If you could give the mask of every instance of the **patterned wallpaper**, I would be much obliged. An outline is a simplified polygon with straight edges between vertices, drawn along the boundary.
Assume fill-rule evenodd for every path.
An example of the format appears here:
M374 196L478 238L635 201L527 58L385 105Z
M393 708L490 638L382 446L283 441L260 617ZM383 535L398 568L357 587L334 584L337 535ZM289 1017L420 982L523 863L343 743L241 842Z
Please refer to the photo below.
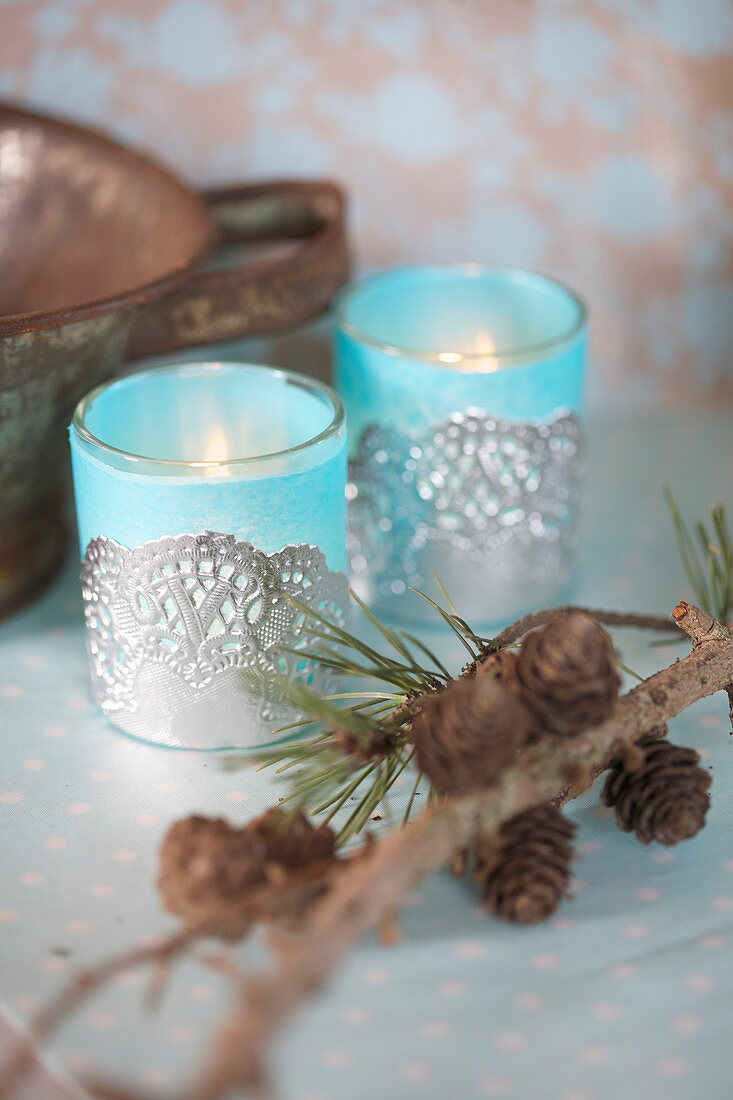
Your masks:
M278 175L333 176L349 186L358 263L363 267L417 258L472 259L529 265L567 280L586 297L592 310L593 402L597 404L702 401L733 393L733 2L729 0L0 0L0 94L107 127L120 137L154 152L198 184Z

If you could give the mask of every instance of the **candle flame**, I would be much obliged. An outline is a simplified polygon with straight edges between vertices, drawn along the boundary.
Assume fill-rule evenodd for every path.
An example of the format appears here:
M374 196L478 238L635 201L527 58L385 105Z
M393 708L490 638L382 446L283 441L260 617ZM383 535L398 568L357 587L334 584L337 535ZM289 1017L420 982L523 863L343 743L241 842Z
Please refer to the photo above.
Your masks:
M204 449L203 458L199 461L191 463L193 466L202 467L206 476L213 476L220 472L215 464L227 461L229 454L226 435L221 428L217 427L212 432Z
M475 351L483 355L491 355L496 351L496 347L490 332L486 328L477 334Z
M496 351L495 343L488 329L481 329L476 335L474 348L470 353L442 352L438 354L438 358L442 363L451 364L461 363L463 370L473 371L490 372L499 368L493 357Z

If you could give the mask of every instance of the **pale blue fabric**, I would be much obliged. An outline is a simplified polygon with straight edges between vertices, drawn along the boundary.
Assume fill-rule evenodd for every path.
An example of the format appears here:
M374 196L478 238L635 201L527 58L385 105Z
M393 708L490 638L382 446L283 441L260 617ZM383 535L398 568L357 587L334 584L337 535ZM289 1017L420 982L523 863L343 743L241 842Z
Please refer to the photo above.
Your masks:
M733 742L728 735L725 699L720 696L696 706L671 725L673 740L702 749L714 776L709 824L697 838L668 852L622 834L599 808L598 786L569 809L579 829L574 897L550 924L524 931L487 919L470 884L439 874L417 889L402 912L402 944L388 950L369 940L352 955L326 994L297 1019L278 1049L276 1068L284 1100L436 1100L492 1097L535 1100L728 1100L732 1091L729 1039L733 1022ZM26 1019L74 967L175 927L159 910L154 887L157 845L170 821L188 813L222 814L240 823L272 802L279 792L266 774L247 771L233 758L158 750L126 739L106 726L89 702L76 565L71 563L63 580L35 606L0 627L0 940L2 1001L15 1018ZM662 486L671 482L686 513L697 515L719 497L731 505L732 409L716 413L590 424L590 475L583 519L579 600L589 605L668 611L687 591L662 501ZM198 962L176 968L160 1011L152 1015L141 1008L146 975L126 975L83 1009L52 1044L52 1059L75 1075L103 1075L159 1095L179 1096L228 997L226 983ZM649 648L647 635L617 633L625 661L642 675L684 653L686 646ZM255 966L262 949L251 944L240 953ZM393 799L396 814L405 795L404 787Z

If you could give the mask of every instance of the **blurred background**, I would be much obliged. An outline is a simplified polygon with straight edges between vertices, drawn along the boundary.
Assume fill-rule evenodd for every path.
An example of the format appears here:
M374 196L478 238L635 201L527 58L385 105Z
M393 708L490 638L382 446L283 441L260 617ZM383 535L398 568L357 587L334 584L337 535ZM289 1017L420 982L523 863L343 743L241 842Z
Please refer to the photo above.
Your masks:
M733 394L733 0L35 0L0 0L0 96L106 128L117 137L153 153L199 186L283 176L331 177L347 186L351 201L351 226L357 268L416 259L468 259L529 266L565 280L586 298L592 311L591 407L705 404ZM308 345L313 355L324 342L317 334ZM291 343L286 359L303 354Z

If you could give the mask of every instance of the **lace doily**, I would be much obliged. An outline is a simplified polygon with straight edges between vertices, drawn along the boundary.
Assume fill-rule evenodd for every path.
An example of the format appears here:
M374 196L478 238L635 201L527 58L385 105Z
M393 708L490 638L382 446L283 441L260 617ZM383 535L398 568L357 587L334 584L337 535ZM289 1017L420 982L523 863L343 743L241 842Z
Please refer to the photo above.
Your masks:
M210 533L162 538L130 551L107 538L94 538L88 546L81 572L93 690L98 703L116 725L135 736L165 744L192 747L220 747L257 745L271 733L274 726L293 715L279 688L283 675L321 691L327 690L324 674L310 658L297 652L309 648L305 614L291 603L293 599L340 625L344 625L348 598L345 576L328 570L323 553L317 547L299 544L269 555L228 534Z

